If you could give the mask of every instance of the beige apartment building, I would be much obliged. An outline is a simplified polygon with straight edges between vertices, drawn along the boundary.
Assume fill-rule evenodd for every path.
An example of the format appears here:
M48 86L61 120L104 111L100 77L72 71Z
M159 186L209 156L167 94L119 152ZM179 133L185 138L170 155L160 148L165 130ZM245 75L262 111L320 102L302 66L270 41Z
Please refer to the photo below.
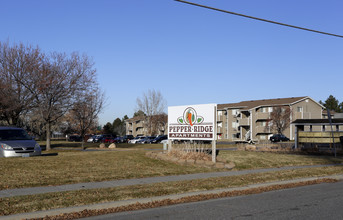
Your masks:
M226 139L234 141L242 141L251 140L258 141L269 140L269 137L277 131L273 131L268 123L273 107L288 107L290 110L290 123L297 119L321 119L323 114L324 106L323 106L306 95L305 97L297 97L273 99L258 100L244 101L236 103L220 104L217 105L217 140ZM294 134L295 126L291 125L282 133L294 141Z
M236 103L220 104L217 105L217 139L219 140L224 139L232 141L244 141L251 140L258 141L269 140L270 136L276 133L269 124L271 112L273 111L273 107L285 107L290 109L290 126L282 133L292 140L294 139L295 126L291 124L291 122L297 119L321 119L325 117L326 111L324 111L324 106L307 96L299 97L283 98L258 100L244 101ZM149 135L144 116L138 116L130 119L126 120L126 135L143 136ZM167 134L167 123L159 128L158 134Z
M137 136L146 136L147 130L144 125L145 125L145 117L143 116L138 116L125 120L126 128L126 135L132 135L136 137Z
M149 133L152 129L148 129L148 125L146 116L137 116L132 118L125 120L126 128L126 135L141 136L148 136L153 135ZM158 120L159 122L157 125L156 132L155 130L155 135L162 135L167 134L167 116L165 115L159 115L154 117L153 116L152 120Z

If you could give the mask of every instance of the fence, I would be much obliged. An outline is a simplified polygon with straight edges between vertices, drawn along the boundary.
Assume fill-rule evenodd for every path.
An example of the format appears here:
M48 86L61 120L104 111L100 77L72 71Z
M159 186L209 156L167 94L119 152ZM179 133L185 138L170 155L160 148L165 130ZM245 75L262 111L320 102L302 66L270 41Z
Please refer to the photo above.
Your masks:
M333 143L332 132L308 132L300 131L298 134L298 142L301 143L326 143L328 144ZM343 131L335 131L333 132L334 138L334 142L336 143L340 143L340 137L343 136Z

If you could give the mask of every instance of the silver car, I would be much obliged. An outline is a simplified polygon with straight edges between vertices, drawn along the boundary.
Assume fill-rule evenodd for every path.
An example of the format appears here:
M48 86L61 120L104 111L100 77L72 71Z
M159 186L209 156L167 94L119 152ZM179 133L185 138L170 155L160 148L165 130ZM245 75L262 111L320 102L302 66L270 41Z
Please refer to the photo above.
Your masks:
M25 130L21 128L11 127L0 127L0 157L22 157L37 156L41 155L41 149L38 143L30 136L29 136Z

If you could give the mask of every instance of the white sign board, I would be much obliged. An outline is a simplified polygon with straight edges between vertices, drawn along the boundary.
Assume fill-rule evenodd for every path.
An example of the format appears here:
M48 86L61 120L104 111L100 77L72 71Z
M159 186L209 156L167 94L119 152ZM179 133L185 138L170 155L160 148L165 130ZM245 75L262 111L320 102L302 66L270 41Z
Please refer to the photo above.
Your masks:
M203 105L175 106L168 107L168 139L189 140L216 140L216 114L217 104L205 104Z

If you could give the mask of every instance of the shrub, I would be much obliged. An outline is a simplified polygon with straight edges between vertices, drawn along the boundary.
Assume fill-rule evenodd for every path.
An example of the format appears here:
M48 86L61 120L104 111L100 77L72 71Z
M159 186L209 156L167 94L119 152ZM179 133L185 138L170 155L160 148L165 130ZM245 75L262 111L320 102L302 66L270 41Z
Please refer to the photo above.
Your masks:
M187 143L185 144L181 144L173 145L173 146L172 150L168 152L168 156L171 156L176 157L181 159L190 160L190 159L197 160L211 161L212 159L211 155L209 153L211 150L211 145L201 144L193 144Z

